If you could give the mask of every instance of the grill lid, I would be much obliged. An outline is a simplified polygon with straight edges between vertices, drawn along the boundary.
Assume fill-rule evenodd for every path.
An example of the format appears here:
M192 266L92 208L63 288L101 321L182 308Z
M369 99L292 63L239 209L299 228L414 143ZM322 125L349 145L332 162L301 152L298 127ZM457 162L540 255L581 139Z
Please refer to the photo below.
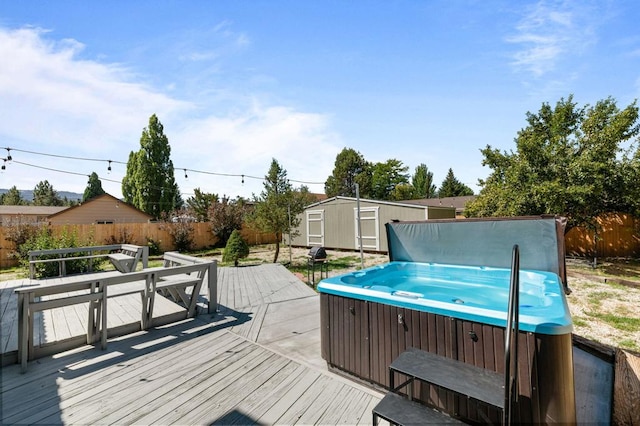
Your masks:
M313 259L325 259L327 256L326 252L324 248L325 247L317 246L313 246L310 250L308 254L308 256L312 258Z

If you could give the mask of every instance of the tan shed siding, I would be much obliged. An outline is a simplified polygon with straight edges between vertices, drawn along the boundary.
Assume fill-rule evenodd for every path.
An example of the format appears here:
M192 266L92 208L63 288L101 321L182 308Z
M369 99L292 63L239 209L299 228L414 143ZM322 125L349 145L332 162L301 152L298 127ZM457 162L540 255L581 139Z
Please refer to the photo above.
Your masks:
M104 197L93 200L82 205L62 212L54 216L50 217L50 223L54 225L105 223L144 223L148 222L148 216L144 213L121 202L110 197Z
M442 219L450 219L456 218L455 209L450 208L432 207L428 207L427 214L427 220Z

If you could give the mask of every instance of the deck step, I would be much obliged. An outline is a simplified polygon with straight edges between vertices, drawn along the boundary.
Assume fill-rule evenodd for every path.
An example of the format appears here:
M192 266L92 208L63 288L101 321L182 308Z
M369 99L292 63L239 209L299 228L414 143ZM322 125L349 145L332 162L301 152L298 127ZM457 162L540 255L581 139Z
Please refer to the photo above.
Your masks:
M504 410L504 376L499 373L414 348L409 348L393 361L390 367L393 371L436 385Z
M463 424L462 422L451 417L445 414L392 392L389 392L375 407L372 412L374 417L373 425L377 426L377 416L393 424L404 425L443 424Z

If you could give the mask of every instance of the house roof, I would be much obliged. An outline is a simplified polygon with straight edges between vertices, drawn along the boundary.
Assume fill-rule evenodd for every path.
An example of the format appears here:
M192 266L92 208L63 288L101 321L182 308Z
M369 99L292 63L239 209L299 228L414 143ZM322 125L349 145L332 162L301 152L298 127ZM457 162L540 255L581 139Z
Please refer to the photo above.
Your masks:
M74 209L82 208L84 206L95 201L105 198L109 198L121 205L134 209L145 215L150 219L154 217L142 211L136 207L131 204L125 202L107 193L104 194L99 195L88 200L82 203L72 207L67 208L64 212L62 211L57 212L48 216L48 218L54 217L63 213L65 213Z
M448 209L454 206L440 205L432 205L417 203L412 203L405 201L385 201L368 199L360 198L360 202L372 203L385 205L398 206L412 208L420 208L424 209L425 207L436 208L446 208ZM309 205L305 208L313 207L327 203L333 202L337 200L342 200L356 202L358 198L352 197L336 196ZM414 201L419 201L417 200L411 200Z
M470 196L450 197L439 198L419 199L401 201L401 203L429 206L436 207L434 206L447 207L455 207L457 212L463 212L467 203L468 202L476 198L475 194Z
M0 215L17 215L40 216L47 216L58 213L69 208L68 206L44 206L22 205L0 205Z

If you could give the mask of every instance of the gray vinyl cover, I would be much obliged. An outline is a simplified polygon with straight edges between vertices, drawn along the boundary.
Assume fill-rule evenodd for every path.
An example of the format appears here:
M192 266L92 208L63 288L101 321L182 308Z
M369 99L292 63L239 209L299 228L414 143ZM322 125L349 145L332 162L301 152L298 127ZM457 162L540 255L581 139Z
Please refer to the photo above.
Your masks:
M438 220L414 222L394 222L386 224L390 261L399 261L435 263L510 268L513 245L518 244L520 253L520 269L549 271L557 274L566 287L566 275L564 251L564 230L566 219L558 217L519 217L517 218Z

